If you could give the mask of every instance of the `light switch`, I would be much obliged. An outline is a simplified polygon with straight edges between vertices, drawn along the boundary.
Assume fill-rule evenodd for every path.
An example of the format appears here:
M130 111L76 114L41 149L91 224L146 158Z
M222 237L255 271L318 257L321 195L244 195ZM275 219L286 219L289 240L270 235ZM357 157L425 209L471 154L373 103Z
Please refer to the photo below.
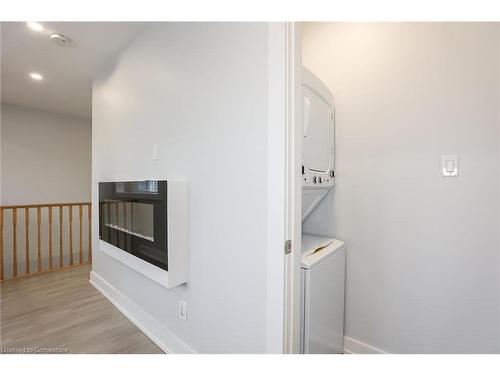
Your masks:
M447 177L454 177L458 176L458 156L455 154L451 155L443 155L442 157L442 161L441 166L442 176Z
M158 144L153 144L152 149L152 160L158 160Z

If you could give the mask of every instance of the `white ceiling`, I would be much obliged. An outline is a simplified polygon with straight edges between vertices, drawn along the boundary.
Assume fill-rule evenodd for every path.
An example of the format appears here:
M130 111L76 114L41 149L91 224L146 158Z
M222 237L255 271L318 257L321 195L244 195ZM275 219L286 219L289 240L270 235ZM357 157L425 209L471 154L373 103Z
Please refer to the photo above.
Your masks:
M91 118L91 92L92 76L96 69L114 54L118 52L132 37L144 27L144 23L128 22L41 22L45 29L41 32L37 32L27 27L26 22L1 22L1 101L10 103L87 118ZM48 38L54 32L65 35L73 41L74 45L70 47L59 47ZM45 78L41 81L34 81L29 76L29 72L38 72Z

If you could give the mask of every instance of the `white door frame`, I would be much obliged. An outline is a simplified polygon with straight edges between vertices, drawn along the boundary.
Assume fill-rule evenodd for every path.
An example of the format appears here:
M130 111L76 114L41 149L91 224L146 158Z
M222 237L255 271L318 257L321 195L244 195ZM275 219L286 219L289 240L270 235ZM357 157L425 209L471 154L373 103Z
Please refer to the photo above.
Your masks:
M298 353L300 332L300 281L301 223L301 199L300 166L302 123L302 111L300 89L301 55L300 44L300 23L269 23L268 114L268 194L267 273L267 326L266 353ZM290 255L285 253L285 242L291 239L292 246Z
M292 253L286 257L285 264L285 318L284 353L300 353L300 335L301 323L300 319L301 297L301 247L302 225L301 217L302 207L301 163L303 126L301 79L302 62L300 22L287 23L286 83L287 101L286 158L286 228L287 238L292 239Z

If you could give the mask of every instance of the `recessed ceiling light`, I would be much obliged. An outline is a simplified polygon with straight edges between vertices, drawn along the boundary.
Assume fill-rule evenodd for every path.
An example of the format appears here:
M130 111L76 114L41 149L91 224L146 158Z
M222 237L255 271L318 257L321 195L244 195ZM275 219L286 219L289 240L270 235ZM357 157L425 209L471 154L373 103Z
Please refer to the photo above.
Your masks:
M32 79L38 81L43 80L43 76L41 74L33 72L29 74Z
M35 22L27 22L28 27L29 27L33 30L40 32L44 30L44 26L39 23Z

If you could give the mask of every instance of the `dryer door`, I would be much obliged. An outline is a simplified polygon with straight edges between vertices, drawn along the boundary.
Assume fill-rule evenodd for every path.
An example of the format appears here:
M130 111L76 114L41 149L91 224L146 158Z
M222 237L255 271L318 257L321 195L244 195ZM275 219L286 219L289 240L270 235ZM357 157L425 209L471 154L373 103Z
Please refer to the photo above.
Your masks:
M303 85L304 105L304 130L303 153L303 160L309 169L320 172L328 172L330 168L333 168L334 158L334 114L332 106L321 97L307 87Z

